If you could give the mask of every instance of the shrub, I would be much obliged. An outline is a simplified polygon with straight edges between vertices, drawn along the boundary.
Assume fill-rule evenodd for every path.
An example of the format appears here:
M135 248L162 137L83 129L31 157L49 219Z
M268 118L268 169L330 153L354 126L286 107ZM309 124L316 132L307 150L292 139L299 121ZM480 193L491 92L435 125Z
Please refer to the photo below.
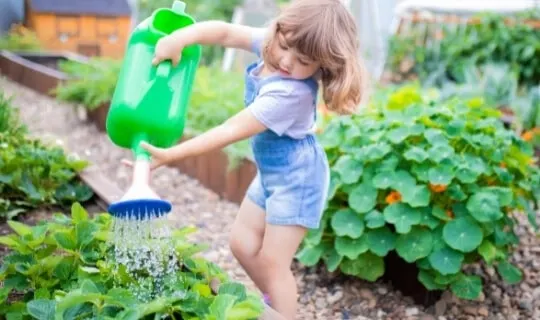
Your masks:
M172 239L181 269L166 276L166 287L162 295L153 299L142 301L129 289L133 284L137 288L154 283L155 279L150 274L140 274L137 280L108 256L115 249L106 242L112 235L112 216L100 213L92 218L78 203L73 203L70 217L57 212L49 222L41 221L36 227L13 221L8 222L14 233L0 237L0 242L11 249L11 253L5 257L0 273L0 280L4 280L4 286L0 290L0 313L8 319L32 316L37 319L210 319L235 319L240 320L255 319L261 314L263 306L259 299L241 284L230 281L225 273L214 264L194 255L203 248L186 241L186 235L194 231L191 227L174 231ZM217 292L212 292L211 281L222 283Z
M11 105L11 101L0 90L0 218L10 219L21 213L33 208L50 205L61 205L75 201L85 201L93 195L92 191L77 178L77 173L86 167L87 162L69 159L60 147L47 146L38 140L29 137L26 127L19 120L17 110Z
M23 51L41 51L41 45L39 40L34 32L30 30L19 24L14 24L11 28L8 33L0 37L0 50Z
M84 63L72 60L67 60L59 62L59 70L68 74L72 78L65 83L60 84L53 90L59 100L82 104L90 110L94 109L105 103L109 102L114 92L120 71L122 61L114 59L99 57L101 58L91 58L88 62Z
M513 132L504 128L497 110L484 106L481 99L464 100L456 99L438 101L413 86L406 86L385 97L379 94L377 99L380 103L353 117L333 118L321 137L331 165L330 198L319 229L310 231L297 255L302 264L313 265L322 260L330 271L338 270L373 282L383 275L385 268L383 258L394 249L402 259L419 267L418 278L428 290L450 288L456 296L467 299L476 299L482 288L481 277L464 273L463 265L481 261L495 266L502 278L511 283L519 282L523 273L508 261L509 252L519 240L512 229L516 221L516 210L527 212L529 220L536 228L534 208L540 196L540 171L533 163L532 148Z

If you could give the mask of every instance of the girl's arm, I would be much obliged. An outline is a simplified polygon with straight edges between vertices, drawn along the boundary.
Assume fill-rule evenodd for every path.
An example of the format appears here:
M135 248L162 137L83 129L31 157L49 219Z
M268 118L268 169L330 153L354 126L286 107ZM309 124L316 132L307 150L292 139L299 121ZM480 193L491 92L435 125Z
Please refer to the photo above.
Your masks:
M222 124L204 133L177 145L166 150L162 160L158 165L166 164L174 162L186 157L198 155L215 149L219 149L236 142L242 140L266 130L266 128L260 121L256 119L248 108L245 108ZM155 153L155 148L146 146L151 153Z
M247 50L251 50L252 33L258 30L257 28L215 20L196 23L185 28L180 29L172 33L168 36L172 41L176 43L178 48L182 48L191 44L218 45L225 47L229 47Z

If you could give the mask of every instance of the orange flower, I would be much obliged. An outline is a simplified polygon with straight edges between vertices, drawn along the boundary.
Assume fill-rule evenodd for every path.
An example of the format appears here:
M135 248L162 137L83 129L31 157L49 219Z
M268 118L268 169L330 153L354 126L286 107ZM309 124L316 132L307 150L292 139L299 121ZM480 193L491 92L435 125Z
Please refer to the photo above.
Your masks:
M386 200L385 198L387 204L393 204L393 203L401 201L402 198L400 193L396 191L392 191L387 195Z
M453 219L455 217L452 211L450 210L446 210L446 214L448 217Z
M499 166L501 167L499 168L506 168L506 164L503 162L501 162Z
M527 141L531 141L534 137L534 133L533 130L529 130L529 131L524 132L521 137L522 137L523 140L529 142Z
M447 186L446 185L438 184L431 184L430 182L429 186L430 190L436 193L444 192L447 188Z

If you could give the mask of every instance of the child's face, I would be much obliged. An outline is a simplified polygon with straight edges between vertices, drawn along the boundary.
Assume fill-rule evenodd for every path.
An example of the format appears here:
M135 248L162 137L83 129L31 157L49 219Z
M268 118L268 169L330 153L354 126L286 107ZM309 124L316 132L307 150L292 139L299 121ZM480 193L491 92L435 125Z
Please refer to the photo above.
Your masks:
M320 68L320 64L299 53L293 48L289 48L286 43L284 35L278 34L276 37L276 41L273 41L273 45L271 49L271 53L275 60L276 66L280 69L276 70L283 76L298 79L303 79L311 77Z

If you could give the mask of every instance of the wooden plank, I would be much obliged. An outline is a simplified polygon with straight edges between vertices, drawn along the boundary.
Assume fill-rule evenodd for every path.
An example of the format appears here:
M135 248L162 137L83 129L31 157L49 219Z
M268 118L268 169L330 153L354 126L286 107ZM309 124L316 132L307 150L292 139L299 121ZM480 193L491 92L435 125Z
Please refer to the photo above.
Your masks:
M94 166L89 166L79 174L80 178L94 191L96 195L100 198L108 205L109 205L119 200L123 196L125 192L112 182L106 177Z

